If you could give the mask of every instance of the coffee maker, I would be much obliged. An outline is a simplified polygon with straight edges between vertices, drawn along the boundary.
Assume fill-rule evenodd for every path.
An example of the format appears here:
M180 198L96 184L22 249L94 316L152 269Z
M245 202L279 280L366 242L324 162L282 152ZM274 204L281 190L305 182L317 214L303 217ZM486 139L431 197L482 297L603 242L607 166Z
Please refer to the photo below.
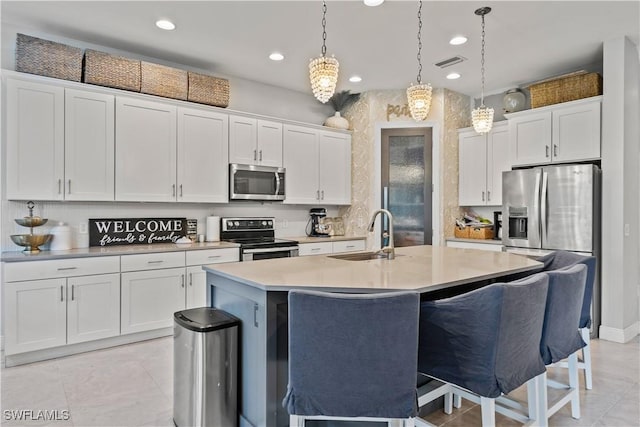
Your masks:
M326 217L326 208L311 208L309 212L310 218L308 223L306 232L309 237L329 237L329 231L326 225L321 222L321 219Z

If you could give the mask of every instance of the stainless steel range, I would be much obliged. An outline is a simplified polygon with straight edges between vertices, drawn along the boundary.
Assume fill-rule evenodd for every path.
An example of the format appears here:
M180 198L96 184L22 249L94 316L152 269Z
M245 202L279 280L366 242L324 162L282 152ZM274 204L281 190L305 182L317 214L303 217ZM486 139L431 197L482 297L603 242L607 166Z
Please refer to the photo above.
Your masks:
M240 261L246 261L276 258L282 258L298 256L298 242L291 240L275 238L274 228L275 220L271 217L252 218L221 218L221 240L240 244Z

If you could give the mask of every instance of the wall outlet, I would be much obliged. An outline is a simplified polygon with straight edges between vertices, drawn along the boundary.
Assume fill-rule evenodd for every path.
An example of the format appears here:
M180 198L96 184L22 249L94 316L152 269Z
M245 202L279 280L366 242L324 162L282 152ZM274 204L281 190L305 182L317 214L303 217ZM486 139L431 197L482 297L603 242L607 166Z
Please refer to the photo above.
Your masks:
M80 223L78 228L78 232L81 234L87 234L88 232L88 227L87 223Z

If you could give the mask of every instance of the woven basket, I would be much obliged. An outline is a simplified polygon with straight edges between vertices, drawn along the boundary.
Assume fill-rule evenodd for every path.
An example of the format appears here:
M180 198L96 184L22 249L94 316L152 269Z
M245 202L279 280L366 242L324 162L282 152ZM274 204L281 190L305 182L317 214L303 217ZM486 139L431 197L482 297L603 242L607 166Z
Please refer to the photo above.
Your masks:
M229 84L228 80L211 76L190 72L188 74L188 101L223 107L227 107L229 103Z
M141 63L141 87L140 91L143 93L182 100L186 100L188 93L188 80L187 71L143 61Z
M585 73L581 74L557 79L536 84L529 86L531 102L531 108L535 108L590 97L602 94L602 77L597 73Z
M466 228L470 228L469 234L469 238L474 239L489 239L493 238L494 234L493 233L493 227L468 227Z
M18 33L16 47L16 71L73 81L80 82L82 75L82 62L83 54L82 49Z
M140 61L113 55L98 51L88 49L85 52L83 81L86 83L138 92L140 91L141 83L141 68Z
M470 232L470 227L465 227L462 229L461 229L456 226L454 229L454 237L459 238L469 238Z

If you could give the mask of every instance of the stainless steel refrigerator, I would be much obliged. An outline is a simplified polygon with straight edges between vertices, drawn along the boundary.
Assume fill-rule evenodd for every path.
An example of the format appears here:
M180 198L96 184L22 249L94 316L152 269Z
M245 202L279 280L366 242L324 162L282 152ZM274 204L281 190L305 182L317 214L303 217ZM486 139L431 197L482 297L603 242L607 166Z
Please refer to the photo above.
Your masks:
M601 174L598 166L590 164L574 164L570 165L549 166L503 172L502 241L506 251L528 255L541 255L557 250L562 250L596 256L598 260L592 308L593 326L599 325L600 301L599 269L600 259L600 221L601 201L600 190Z

